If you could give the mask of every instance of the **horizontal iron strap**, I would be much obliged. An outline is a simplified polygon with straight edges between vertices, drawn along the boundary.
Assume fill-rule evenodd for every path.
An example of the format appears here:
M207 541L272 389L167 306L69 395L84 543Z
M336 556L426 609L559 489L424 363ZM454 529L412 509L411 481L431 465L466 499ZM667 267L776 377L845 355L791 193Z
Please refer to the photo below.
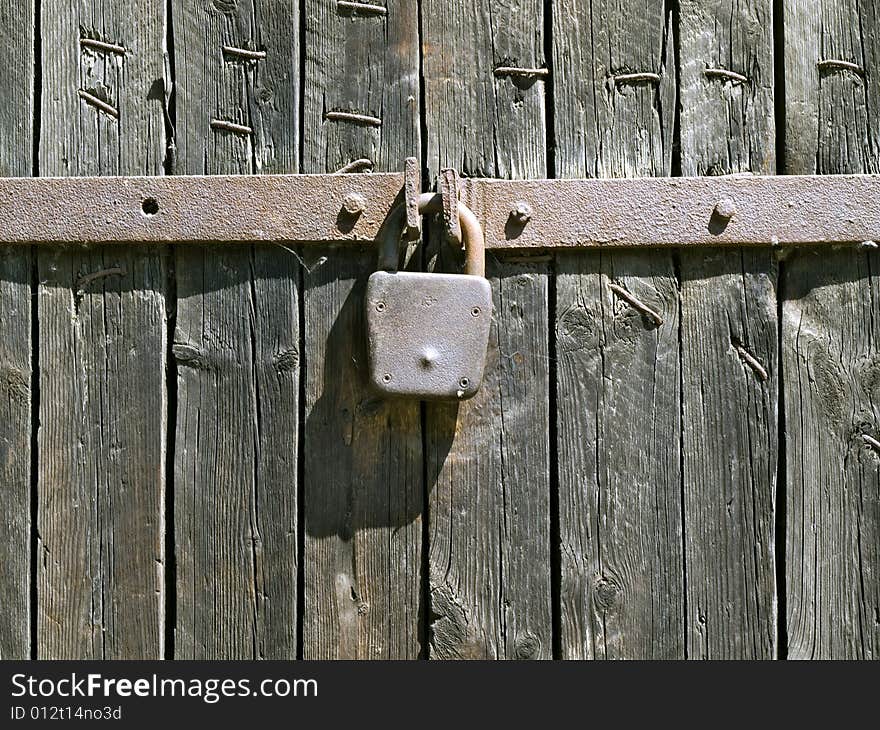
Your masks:
M403 174L355 175L209 176L62 178L0 178L0 243L119 243L342 242L375 240L381 226L397 202L402 201ZM352 200L359 204L350 211Z
M462 200L475 212L485 228L487 249L520 249L622 247L836 244L880 240L880 176L765 177L733 176L729 177L514 181L462 179ZM242 176L90 178L0 178L0 243L138 243L310 242L339 243L375 240L393 208L403 200L403 174L353 175Z

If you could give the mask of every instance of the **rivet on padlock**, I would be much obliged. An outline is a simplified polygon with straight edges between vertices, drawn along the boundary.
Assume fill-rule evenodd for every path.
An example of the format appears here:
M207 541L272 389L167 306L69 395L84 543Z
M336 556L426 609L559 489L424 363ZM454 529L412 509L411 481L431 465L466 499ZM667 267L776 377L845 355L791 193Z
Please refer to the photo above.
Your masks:
M404 223L402 207L393 212L380 246L378 271L369 278L366 294L367 346L370 381L375 389L389 396L426 400L463 400L475 396L482 382L491 324L492 300L491 286L485 278L485 245L483 233L475 214L459 202L458 211L466 254L466 274L441 274L398 271L401 235ZM429 193L419 196L419 211L422 215L443 212L442 195Z

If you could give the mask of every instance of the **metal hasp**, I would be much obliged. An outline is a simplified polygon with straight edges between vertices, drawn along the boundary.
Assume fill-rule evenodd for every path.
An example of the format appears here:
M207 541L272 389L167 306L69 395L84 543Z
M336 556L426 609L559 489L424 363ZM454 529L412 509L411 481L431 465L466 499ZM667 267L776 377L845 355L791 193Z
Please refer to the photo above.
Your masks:
M464 204L458 203L458 214L467 258L466 275L398 272L399 244L404 221L403 206L395 211L380 245L379 270L369 278L365 299L370 382L376 390L386 396L424 400L464 400L474 396L482 384L492 316L492 288L485 278L485 256L483 232L475 215ZM419 214L443 213L443 196L439 194L424 194L419 197Z

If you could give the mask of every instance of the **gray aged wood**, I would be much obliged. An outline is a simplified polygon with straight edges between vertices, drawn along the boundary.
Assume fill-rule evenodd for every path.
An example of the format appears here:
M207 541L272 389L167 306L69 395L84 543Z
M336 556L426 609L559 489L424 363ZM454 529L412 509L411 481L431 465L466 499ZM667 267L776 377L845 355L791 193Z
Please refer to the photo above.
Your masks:
M427 166L434 175L444 166L455 166L462 175L473 177L546 178L547 159L545 104L546 76L525 72L546 70L543 45L544 3L540 0L526 0L516 3L482 0L467 3L429 0L422 3L424 71L425 75L427 127ZM524 70L521 74L502 73L503 68Z
M563 658L682 658L684 654L684 595L681 522L679 294L671 253L600 253L557 256L556 346L561 595L560 643ZM601 0L590 4L563 0L554 5L554 64L556 115L556 171L560 177L670 175L675 86L671 17L664 17L662 3L616 2Z
M155 249L46 249L38 251L40 428L38 432L37 655L41 658L160 658L163 653L165 597L164 584L164 524L166 413L166 285L165 256ZM40 175L161 174L164 156L163 67L164 18L162 10L146 0L71 3L45 0L41 4L42 54L42 96L39 165ZM82 45L83 38L123 45L124 54Z
M555 0L553 16L553 59L556 154L556 169L559 177L621 177L670 175L671 169L676 82L672 37L672 17L663 17L663 3L644 3L637 0Z
M671 257L628 253L616 254L559 255L557 266L557 392L560 536L561 544L561 637L563 658L683 658L683 593L679 440L680 428L680 369L678 353L678 296ZM643 309L634 308L624 296L634 297Z
M146 246L0 249L0 353L3 534L11 545L0 570L0 658L243 658L548 658L555 647L562 658L877 658L880 653L880 287L878 254L868 246L796 252L780 263L768 250L712 250L489 254L495 311L485 387L476 400L458 406L384 402L365 388L362 297L377 252L354 241L383 214L373 208L356 223L335 215L316 224L349 237L347 245L189 247L169 252ZM326 0L175 0L170 4L145 0L41 0L42 104L34 110L34 2L0 8L1 176L33 173L34 114L40 114L40 175L298 172L401 169L403 158L420 154L432 178L446 164L472 176L527 177L587 177L775 172L772 0L702 0L423 1L389 0L384 14ZM877 7L852 0L784 1L786 173L878 172ZM554 211L576 211L568 241L607 244L592 217L614 190L595 184L586 193L570 187L524 233L493 220L489 239L499 248L552 244ZM669 246L674 226L688 242L728 244L738 227L693 211L658 214L636 198L626 232L645 224ZM783 240L801 219L782 192L762 200ZM465 201L510 205L502 183L464 183ZM851 233L875 210L849 199L836 211ZM672 181L660 196L669 206L706 183ZM424 70L427 146L420 146L420 59ZM552 7L553 60L544 59L544 12ZM673 15L679 21L680 101L676 97ZM866 182L840 180L831 195L865 191ZM164 647L167 604L176 620L173 647ZM554 90L556 130L546 129L547 90ZM628 208L605 206L605 220L621 226ZM552 589L559 589L558 636L551 634ZM29 230L6 205L3 229ZM677 101L680 105L680 154L672 154ZM285 211L277 205L265 218L279 231ZM777 554L775 524L784 524L785 555ZM776 505L777 472L785 474L784 502ZM174 66L180 93L166 110ZM557 486L558 546L550 505ZM38 366L39 418L30 382ZM263 211L242 198L254 221ZM357 178L377 193L381 180Z
M776 268L770 254L748 250L732 252L707 251L682 254L681 272L684 522L686 553L687 615L688 658L723 659L774 659L777 642L777 600L775 582L775 496L778 450L778 342L776 308Z
M789 658L880 658L880 518L880 335L877 304L880 291L880 257L851 248L819 256L806 252L783 264L782 358L786 431L786 618ZM808 6L792 1L785 2L786 132L785 140L786 172L829 174L878 170L876 121L880 99L871 81L880 61L877 7L852 0L825 0Z
M0 588L4 609L0 615L0 660L27 659L30 654L31 479L31 382L32 366L31 343L31 254L23 248L6 246L0 249L0 310L3 314L0 342L0 465L0 519L6 543L5 558L0 566ZM0 85L6 93L0 111L0 176L28 176L32 172L34 3L28 1L0 6Z
M177 573L177 617L174 655L179 658L220 659L226 658L285 659L296 658L297 601L297 471L299 404L299 269L296 254L279 247L243 246L236 248L177 248L176 259L178 309L173 351L177 374L177 417L174 462L174 512ZM191 174L296 172L298 156L298 5L297 1L243 3L209 0L176 0L172 3L175 37L178 157L175 172Z
M776 170L776 136L774 112L773 0L748 0L744 2L729 0L681 0L679 4L680 88L681 117L680 124L682 174L690 176L711 176L737 173L774 174Z
M0 619L0 660L29 659L31 645L30 634L31 587L30 583L31 539L31 307L30 303L31 257L19 247L5 247L0 250L0 305L4 314L0 344L0 374L3 396L0 400L0 484L0 523L6 543L4 560L0 569L0 593L3 597L4 610ZM15 167L14 148L8 148L0 156L0 175Z
M680 254L683 466L687 655L695 659L769 659L777 654L777 601L775 581L775 508L778 449L778 392L779 384L775 257L772 251L681 250ZM774 79L772 4L770 0L735 3L728 0L686 0L680 4L681 115L681 166L683 175L716 175L745 172L772 175L775 171Z
M305 401L304 505L305 521L303 653L306 658L414 658L419 655L424 610L420 576L422 556L423 467L419 404L383 402L367 389L362 304L366 279L375 265L377 253L310 247L306 254L303 287L305 318ZM306 0L306 69L304 172L333 172L364 158L378 171L401 170L405 158L419 153L418 6L409 0L388 0L386 14L354 14L335 3Z
M539 659L552 657L550 514L548 272L547 259L521 263L490 257L487 272L493 286L494 316L484 385L474 400L459 404L426 406L426 435L429 514L430 657L441 659ZM542 1L535 0L512 5L491 0L447 2L422 2L429 170L433 177L444 165L458 168L463 174L493 177L546 177L545 77L497 75L496 67L544 69Z

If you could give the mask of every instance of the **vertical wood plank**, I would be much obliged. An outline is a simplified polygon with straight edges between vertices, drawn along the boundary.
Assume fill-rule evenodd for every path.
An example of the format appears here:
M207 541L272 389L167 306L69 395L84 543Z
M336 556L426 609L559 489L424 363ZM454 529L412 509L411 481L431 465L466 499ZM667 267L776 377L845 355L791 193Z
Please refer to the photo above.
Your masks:
M177 372L177 416L175 450L175 541L177 572L177 616L175 656L193 659L290 659L296 657L297 515L297 462L299 415L299 270L295 256L281 247L243 246L212 248L178 247L175 258L178 305L173 351ZM298 1L240 3L224 0L176 0L172 4L176 69L178 174L295 173L298 167L299 9Z
M0 593L3 597L4 609L0 615L0 660L25 659L30 655L31 480L31 388L32 366L31 343L31 250L25 247L4 247L0 252L0 310L3 314L0 342L0 494L0 521L6 541L6 556L0 568ZM0 176L31 176L33 163L34 2L28 1L0 6L0 85L5 91L5 102L0 109Z
M848 250L797 253L783 265L782 357L786 431L786 617L789 658L874 659L880 657L880 454L880 372L878 298L880 291L880 259L875 252ZM826 0L808 5L788 0L784 3L786 90L785 172L802 174L875 173L879 167L876 120L880 97L871 81L880 61L877 8L871 3Z
M539 659L552 657L550 514L548 267L546 258L526 263L490 257L487 270L493 289L494 311L485 382L475 399L458 405L426 405L426 433L429 504L430 657L441 659ZM515 3L493 0L444 2L429 0L422 2L429 172L436 176L442 166L454 166L467 176L546 178L545 78L540 75L506 75L497 68L546 69L543 44L544 3L538 0Z
M498 69L547 70L544 54L544 5L543 1L478 0L474 2L426 0L422 7L424 68L426 89L427 139L428 169L434 175L444 166L455 166L462 175L473 177L530 178L546 177L547 163L545 104L546 81L543 75L518 75Z
M775 498L778 462L778 339L776 289L777 268L773 251L764 250L707 250L680 253L684 531L687 602L687 655L694 659L767 659L776 657L777 629L775 571ZM775 170L773 19L771 0L681 0L680 11L681 121L681 166L684 176L738 173L773 174ZM724 220L715 217L709 224L724 227Z
M164 630L164 465L166 430L165 352L166 348L165 257L154 248L42 248L38 253L39 292L40 424L38 439L38 657L43 658L161 658ZM41 114L40 173L46 175L161 174L164 157L163 66L164 6L153 1L87 0L75 3L45 0L41 3L43 89ZM91 40L123 47L124 52L87 44Z
M601 253L558 255L556 314L558 403L557 426L561 560L561 649L563 658L682 658L684 654L684 594L681 521L679 291L671 253ZM556 170L561 177L670 175L676 86L670 16L664 15L663 4L623 0L595 0L591 3L562 0L554 3L553 30L557 157Z
M305 349L305 402L304 506L305 510L304 657L327 659L411 659L419 655L423 607L421 592L423 469L419 404L384 402L366 388L362 301L366 279L375 267L376 252L309 248L304 267ZM358 159L368 159L377 171L401 170L405 157L419 154L418 6L409 0L387 0L386 13L354 12L335 3L306 0L305 138L303 168L306 173L333 172ZM361 115L362 121L336 117L335 112Z

